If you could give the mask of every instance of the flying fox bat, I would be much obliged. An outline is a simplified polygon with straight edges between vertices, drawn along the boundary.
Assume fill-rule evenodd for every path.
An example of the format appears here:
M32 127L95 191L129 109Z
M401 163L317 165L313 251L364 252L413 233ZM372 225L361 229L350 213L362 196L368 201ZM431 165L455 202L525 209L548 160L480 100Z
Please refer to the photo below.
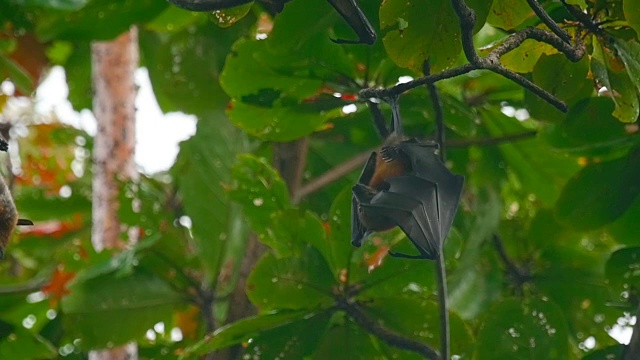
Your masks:
M403 137L398 104L395 100L390 102L393 109L392 132L379 152L373 152L365 165L358 182L353 188L352 207L352 245L359 247L372 232L383 231L399 226L419 251L420 255L408 255L389 252L390 256L420 259L435 259L441 250L444 241L452 225L460 198L465 177L452 174L440 160L437 154L439 147L436 142L420 142L414 138Z
M377 35L371 24L367 18L354 0L327 0L331 5L350 26L358 36L358 40L353 40L331 39L332 41L342 44L366 44L371 45L376 42ZM252 2L253 0L166 0L175 6L192 11L205 12L226 9ZM291 0L260 0L276 12L281 12L286 2Z
M9 189L2 177L0 175L0 259L4 258L4 251L16 226L27 225L33 225L32 220L22 219L18 218L18 214ZM4 139L0 139L0 151L8 151L8 144Z

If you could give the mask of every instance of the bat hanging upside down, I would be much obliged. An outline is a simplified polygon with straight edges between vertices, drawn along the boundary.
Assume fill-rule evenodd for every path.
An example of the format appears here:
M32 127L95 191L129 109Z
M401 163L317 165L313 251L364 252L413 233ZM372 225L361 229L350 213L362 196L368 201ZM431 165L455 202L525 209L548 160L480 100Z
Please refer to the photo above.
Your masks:
M420 142L414 138L403 137L398 107L396 102L392 102L393 115L392 132L378 153L373 152L365 165L359 180L353 188L352 207L352 244L358 248L372 232L384 231L399 226L420 252L420 255L408 255L389 252L391 256L408 258L435 259L441 250L443 242L451 227L458 205L465 177L452 174L440 160L437 154L439 147L436 142Z

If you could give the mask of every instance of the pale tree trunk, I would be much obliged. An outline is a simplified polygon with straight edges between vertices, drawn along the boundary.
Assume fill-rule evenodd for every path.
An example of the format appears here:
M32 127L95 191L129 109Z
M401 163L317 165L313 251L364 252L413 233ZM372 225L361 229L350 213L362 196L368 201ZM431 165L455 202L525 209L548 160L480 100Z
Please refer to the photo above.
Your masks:
M117 215L118 207L119 180L136 178L137 174L134 161L135 131L135 106L136 86L134 80L134 74L139 62L137 30L133 27L130 31L109 42L97 42L92 45L92 76L94 92L93 109L97 122L97 132L95 137L94 150L92 220L92 243L97 252L107 248L122 248L128 244L121 239L121 226ZM114 360L137 359L137 347L134 342L121 347L90 352L89 360ZM130 238L126 241L133 242L137 239Z

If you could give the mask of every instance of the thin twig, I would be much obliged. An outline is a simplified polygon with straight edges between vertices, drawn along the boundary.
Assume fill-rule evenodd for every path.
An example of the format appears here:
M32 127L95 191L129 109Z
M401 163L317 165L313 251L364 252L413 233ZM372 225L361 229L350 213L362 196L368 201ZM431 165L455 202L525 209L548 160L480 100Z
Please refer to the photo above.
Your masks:
M361 167L375 149L368 150L370 151L363 152L336 166L326 172L308 183L300 187L294 198L294 202L298 202L303 198L308 195L315 192L339 179L353 171L359 167Z
M551 31L561 39L567 43L571 44L571 36L565 31L558 26L558 25L548 14L540 5L536 0L527 0L527 2L534 12Z
M571 15L579 22L589 31L599 36L604 36L608 38L607 34L604 31L589 15L585 13L578 7L573 5L567 4L565 0L561 0L562 3Z
M372 319L365 313L361 310L360 306L356 304L352 304L345 300L338 300L337 304L337 308L343 311L361 327L379 338L390 345L402 349L412 351L418 353L426 358L433 360L440 360L441 358L437 351L425 344L402 336L384 327Z

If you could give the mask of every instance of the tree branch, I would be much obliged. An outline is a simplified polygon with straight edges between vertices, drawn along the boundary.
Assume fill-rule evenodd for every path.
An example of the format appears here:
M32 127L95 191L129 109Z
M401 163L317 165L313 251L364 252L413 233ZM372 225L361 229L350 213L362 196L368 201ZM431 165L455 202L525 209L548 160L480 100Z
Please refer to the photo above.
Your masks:
M336 166L326 172L308 183L300 187L294 198L294 202L298 202L303 198L330 184L348 174L364 164L364 163L369 157L372 151L376 150L371 148L371 150L363 152Z
M527 0L527 2L534 12L551 31L557 36L565 42L569 44L571 43L571 36L567 32L560 28L557 24L540 5L536 0Z
M337 308L344 311L357 324L364 329L373 334L388 344L398 348L415 352L426 358L433 360L440 360L441 358L437 351L427 345L415 340L406 338L382 326L363 312L358 304L352 304L343 299L337 301Z
M576 37L576 45L570 44L571 36L556 24L535 0L527 0L534 11L551 30L551 32L536 28L528 27L513 34L500 45L495 48L484 58L477 53L473 39L473 30L476 20L475 12L462 0L451 0L452 5L459 19L463 51L469 63L461 66L430 75L388 88L378 89L362 89L359 94L361 98L387 98L393 95L398 95L406 91L425 84L431 84L441 80L450 78L481 69L492 71L512 81L525 88L563 112L568 111L565 103L546 90L538 86L523 76L504 67L500 62L501 56L513 50L526 40L531 39L549 44L564 54L570 61L577 62L585 55L585 49L580 37ZM573 15L581 21L589 20L588 27L598 29L602 33L597 25L584 14L577 10L583 16ZM576 12L576 8L570 8L570 12Z

